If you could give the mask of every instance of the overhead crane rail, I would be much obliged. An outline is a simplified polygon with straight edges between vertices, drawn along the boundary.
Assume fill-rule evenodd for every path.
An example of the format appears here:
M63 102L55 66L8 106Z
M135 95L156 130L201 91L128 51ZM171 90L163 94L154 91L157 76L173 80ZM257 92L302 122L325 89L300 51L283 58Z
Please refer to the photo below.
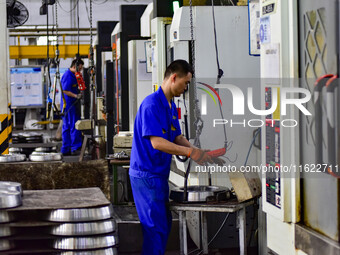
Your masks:
M9 29L9 37L18 37L18 45L13 45L9 46L10 52L10 59L42 59L46 58L47 46L45 45L20 45L20 37L35 37L46 36L46 28L30 28L26 29ZM60 35L62 38L63 43L59 45L60 54L59 57L65 59L74 57L74 52L78 51L78 44L66 44L66 37L78 35L78 29L66 28L59 28L58 31L62 33ZM79 44L79 52L80 56L87 56L89 51L90 45L88 44ZM79 36L83 37L91 35L90 29L86 28L79 28ZM54 56L56 46L54 45L50 45L49 48L51 58L55 58L55 54ZM93 29L92 36L96 34L96 29Z
M47 45L40 46L42 45L27 45L21 46L20 44L16 46L9 46L10 54L10 59L42 59L46 58ZM69 58L73 58L75 53L78 49L78 44L60 44L59 47L60 54L59 57L64 59ZM87 56L89 51L90 45L88 44L79 44L79 56ZM54 45L49 45L49 51L51 52L50 57L53 58L56 56L54 54L56 46Z

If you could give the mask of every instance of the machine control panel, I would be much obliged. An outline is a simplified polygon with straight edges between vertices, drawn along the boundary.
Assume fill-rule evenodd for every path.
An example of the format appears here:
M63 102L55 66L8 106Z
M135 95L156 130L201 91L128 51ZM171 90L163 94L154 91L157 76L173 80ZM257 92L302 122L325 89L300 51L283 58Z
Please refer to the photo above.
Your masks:
M266 135L265 144L266 164L267 170L265 174L266 176L266 201L271 204L277 207L277 208L281 208L281 187L280 164L280 120L277 114L274 113L266 116L266 125L265 129ZM272 105L272 87L265 87L265 104L266 110L270 109Z

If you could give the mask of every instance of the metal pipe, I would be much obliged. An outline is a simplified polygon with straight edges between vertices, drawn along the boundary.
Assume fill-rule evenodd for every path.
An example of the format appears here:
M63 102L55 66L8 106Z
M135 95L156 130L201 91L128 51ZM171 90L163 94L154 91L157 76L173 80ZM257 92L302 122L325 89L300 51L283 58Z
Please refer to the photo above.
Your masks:
M18 28L13 29L9 29L9 33L16 32L46 32L46 26L43 27L45 28L41 28L23 29L16 29ZM61 32L78 32L78 29L76 28L58 28L58 31ZM90 32L90 28L79 28L80 33L81 32L83 31L87 32ZM54 26L49 26L49 29L53 30ZM98 29L92 28L93 31L95 31ZM6 20L6 22L5 25L7 22Z
M315 150L315 163L318 164L323 164L323 142L322 121L322 108L321 103L322 93L322 89L325 85L329 78L333 77L333 74L327 74L317 79L314 85L315 86L314 90L314 94L315 116L315 139L316 143Z
M9 68L8 61L8 45L7 22L7 8L5 0L0 0L0 16L2 21L0 23L1 24L0 29L0 60L1 58L0 65L0 125L0 154L9 154L9 140L8 138L9 132L8 123L9 125L8 118L8 85Z
M336 138L335 131L335 102L334 91L338 84L337 80L338 76L334 76L328 80L326 84L327 90L327 121L328 143L328 149L327 147L328 155L328 163L330 166L331 170L335 168L336 162L336 149L335 142Z
M38 33L30 32L32 33L10 33L9 36L11 37L15 37L19 36L24 37L34 37L47 36L47 34L46 32ZM78 36L78 34L79 33L63 33L60 35L71 36ZM87 33L80 33L79 35L82 36L90 36L90 33L86 32ZM96 35L95 33L94 35Z

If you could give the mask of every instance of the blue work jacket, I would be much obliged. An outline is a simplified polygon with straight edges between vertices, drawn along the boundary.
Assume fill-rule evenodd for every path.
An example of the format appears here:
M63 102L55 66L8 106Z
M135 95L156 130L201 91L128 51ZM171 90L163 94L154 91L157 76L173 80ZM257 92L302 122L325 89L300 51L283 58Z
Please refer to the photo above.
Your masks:
M180 125L179 125L177 109L175 103L171 100L171 109L167 100L161 87L158 90L144 99L138 111L135 119L132 149L131 153L130 168L129 172L130 176L142 178L157 177L169 178L171 159L172 155L155 149L153 148L150 140L150 136L156 136L161 137L173 143L177 135L181 135Z

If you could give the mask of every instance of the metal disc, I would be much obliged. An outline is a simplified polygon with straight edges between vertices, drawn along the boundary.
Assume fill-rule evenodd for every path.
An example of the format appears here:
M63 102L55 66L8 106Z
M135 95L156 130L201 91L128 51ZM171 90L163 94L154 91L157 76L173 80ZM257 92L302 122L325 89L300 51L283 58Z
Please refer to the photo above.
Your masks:
M26 156L23 154L2 154L4 155L0 155L0 162L4 163L15 162L20 162L26 160Z
M96 249L112 247L116 245L117 244L116 239L116 237L112 235L108 236L100 237L89 237L65 238L57 240L54 243L54 247L55 249L66 250L81 250Z
M23 191L20 183L16 182L4 181L0 181L0 189L6 189L12 191L16 191L20 192L21 195L23 195Z
M0 209L11 208L19 206L22 204L22 200L20 192L16 191L0 190Z
M185 201L186 202L206 202L208 198L215 197L219 197L222 201L227 195L227 191L228 193L229 189L225 187L213 186L188 186L187 189L188 197L188 201ZM170 193L170 199L171 199L177 202L184 202L184 187L177 187L173 189L172 189Z
M9 250L13 248L13 244L8 240L4 239L0 239L0 251L4 251Z
M51 211L50 214L47 219L48 221L61 222L65 223L66 222L84 222L102 220L108 219L112 217L113 211L112 206L110 205L108 206L92 208L87 208L65 209L59 209Z
M100 249L88 251L75 251L63 252L59 254L61 255L117 255L118 253L117 248L110 248L106 249Z
M30 160L33 161L41 162L44 161L58 161L62 159L62 154L60 153L49 153L37 152L33 152L29 157Z
M110 233L115 231L115 222L112 220L109 220L105 221L97 222L75 223L65 223L55 227L54 226L51 233L54 235L61 236L80 236L93 235Z
M1 226L0 224L0 238L5 237L7 237L12 235L12 231L11 231L10 227L6 226Z
M13 221L13 218L12 213L11 215L8 211L4 210L0 210L0 223L7 223Z

